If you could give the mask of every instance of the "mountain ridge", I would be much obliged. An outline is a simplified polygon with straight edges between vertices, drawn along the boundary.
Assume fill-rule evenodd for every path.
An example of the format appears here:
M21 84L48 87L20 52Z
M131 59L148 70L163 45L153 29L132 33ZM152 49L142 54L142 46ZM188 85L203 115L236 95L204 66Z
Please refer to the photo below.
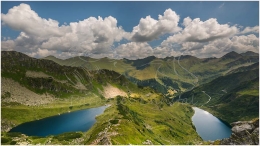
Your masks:
M228 56L234 55L237 54L244 56L259 56L259 53L258 53L251 51L247 51L243 53L238 53L234 51L230 51L232 52L229 52L220 57L217 58L221 58L228 54L229 54ZM158 59L169 59L182 57L180 58L186 58L193 57L199 59L203 59L216 58L218 57L214 57L200 58L195 56L189 55L182 55L178 56L170 56L162 58L158 58ZM158 57L155 57L153 54L152 56L148 56L143 58L132 59L122 58L117 60L128 60L130 61L139 60L146 59L151 57L152 58L156 58ZM58 58L52 55L48 55L50 56L43 57L38 59L44 59L52 56L58 59L59 59L61 58ZM70 57L72 58L77 57L86 57L90 58L92 57L86 56L73 56L75 57ZM113 59L115 58L102 57L104 58ZM62 60L66 60L71 58L69 58L65 58L67 59L61 59ZM102 58L91 58L94 59L102 59ZM116 60L118 59L115 59Z
M76 67L82 67L88 70L96 70L103 69L112 70L118 73L127 77L131 77L132 79L136 80L138 85L143 85L151 80L155 80L157 85L152 88L157 89L163 89L158 92L163 92L165 95L171 86L176 87L174 90L181 89L179 90L183 92L191 88L184 85L190 84L196 86L208 82L233 70L242 66L247 66L254 63L258 62L259 60L258 56L243 56L235 52L231 52L220 58L207 58L202 59L198 58L188 55L184 56L180 56L179 58L173 57L168 57L163 59L157 58L154 56L144 58L146 59L130 60L122 59L118 60L110 59L109 58L95 59L88 57L75 57L64 60L56 59L50 56L44 59L49 59L61 65ZM165 84L164 79L162 78L168 78L174 82L171 84Z

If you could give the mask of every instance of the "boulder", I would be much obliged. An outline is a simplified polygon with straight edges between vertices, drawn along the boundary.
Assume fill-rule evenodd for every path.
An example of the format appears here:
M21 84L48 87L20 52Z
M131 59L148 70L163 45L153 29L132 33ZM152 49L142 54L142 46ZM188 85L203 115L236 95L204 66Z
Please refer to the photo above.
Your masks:
M227 138L220 140L219 144L222 145L259 145L259 119L255 119L257 120L247 121L240 121L232 123L231 122L232 129L232 133L230 137L231 138Z
M142 144L147 145L153 145L152 141L148 139L147 140L142 143Z
M254 129L254 125L253 125L249 123L244 123L240 125L235 125L232 129L232 133L236 133L234 134L239 135L243 136L247 134L247 132L251 133Z

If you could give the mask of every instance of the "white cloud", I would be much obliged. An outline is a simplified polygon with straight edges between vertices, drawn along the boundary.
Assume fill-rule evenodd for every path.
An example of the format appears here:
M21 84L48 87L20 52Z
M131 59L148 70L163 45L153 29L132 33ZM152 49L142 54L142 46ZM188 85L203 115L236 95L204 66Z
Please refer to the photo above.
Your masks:
M207 43L193 42L185 42L181 44L181 51L191 50L189 51L194 50L195 50L203 48L203 46Z
M219 24L216 19L212 18L209 19L203 22L198 18L192 20L192 19L188 17L183 20L184 30L174 35L167 38L168 39L162 42L163 45L167 45L169 43L174 43L179 42L177 43L184 42L207 42L222 38L229 37L230 37L236 34L239 30L234 26L230 26L227 24Z
M144 42L151 41L155 39L157 39L162 35L166 34L167 33L174 33L180 31L181 29L182 28L178 27L179 17L175 12L170 9L165 10L163 17L162 15L160 15L158 16L158 20L156 20L148 16L145 18L141 18L141 19L138 25L134 27L132 32L131 35L132 35L131 39L136 42Z
M56 56L57 52L58 51L52 51L54 50L50 51L46 49L44 49L38 48L37 51L29 53L27 53L29 56L34 57L40 58L45 57L51 55L52 55Z
M31 10L30 6L26 4L21 4L18 6L16 6L10 9L7 14L1 14L3 24L7 25L13 29L21 31L20 35L14 40L14 50L25 52L31 52L35 51L40 57L43 54L38 50L58 50L61 52L67 51L72 52L80 52L98 54L106 53L111 51L111 47L114 42L118 42L124 38L129 39L129 33L125 32L122 28L117 26L117 21L114 17L110 16L103 19L102 17L94 18L96 17L90 17L82 21L76 22L72 22L68 25L59 26L59 22L55 20L41 18L35 11Z
M220 57L225 54L231 51L235 51L239 53L250 51L259 52L259 39L255 35L251 34L246 36L240 34L250 33L255 32L253 33L258 33L259 28L258 26L252 27L246 27L243 31L239 32L239 28L235 26L231 26L227 24L219 24L216 19L211 18L203 22L198 18L192 20L192 19L188 17L183 20L183 24L184 28L181 32L175 34L169 37L164 41L163 41L161 45L167 47L172 47L172 44L178 44L181 46L179 52L192 55L199 57ZM240 35L242 36L235 36Z
M31 10L30 6L22 3L18 6L16 6L10 9L9 10L7 14L1 14L1 18L3 22L4 25L7 25L13 29L17 30L22 31L29 35L44 37L55 36L61 36L62 34L58 25L59 23L56 21L49 18L48 20L40 17L38 15L35 11Z
M201 45L199 49L191 49L193 48L185 50L183 53L186 54L190 54L195 56L204 58L209 57L220 57L229 52L234 51L241 53L248 51L259 52L259 40L255 35L251 34L249 35L235 36L231 38L224 38L215 40L205 44L200 43L196 45Z
M256 26L252 27L246 27L242 32L241 30L240 34L253 33L259 33L259 26Z
M10 51L14 50L15 44L13 40L8 40L4 41L1 41L1 50L4 51Z
M141 18L139 24L133 28L133 32L126 32L119 26L117 26L117 19L111 16L103 18L90 17L78 22L65 23L59 27L59 22L55 20L42 18L26 4L21 4L10 9L7 14L1 14L2 20L2 24L8 26L13 29L20 31L19 35L16 39L12 40L6 36L2 37L1 46L1 50L14 50L26 53L31 56L36 57L44 57L48 55L53 55L59 58L65 58L82 55L98 58L104 57L115 58L126 58L131 59L144 58L153 55L157 57L162 58L169 56L177 56L183 54L193 55L199 57L219 57L230 51L244 52L249 51L259 52L259 38L251 33L259 33L259 26L251 27L246 27L240 32L241 26L236 25L231 27L229 24L218 24L217 19L211 18L203 22L198 18L192 20L189 16L183 20L183 30L178 26L180 17L175 12L170 9L165 10L164 15L159 15L157 20L150 17ZM166 34L172 34L167 39L162 42L160 46L153 48L146 42L154 40ZM125 38L127 43L123 44L120 41ZM120 44L115 48L115 43Z
M110 16L104 19L100 17L97 19L93 17L91 17L82 21L70 23L70 32L68 32L61 37L53 37L48 40L48 41L43 43L42 46L44 48L53 49L62 48L63 51L80 51L96 53L102 53L110 51L110 49L114 42L117 42L124 38L128 38L127 34L128 35L121 27L117 27L117 20Z
M236 36L235 36L231 39L232 43L233 43L231 48L227 51L234 51L241 52L250 51L259 52L259 38L258 38L253 34L248 35Z
M162 47L160 46L153 49L153 51L154 56L155 56L159 58L163 58L173 56L177 56L183 54L179 51L175 51L175 50L168 47Z
M148 43L144 43L130 42L131 43L123 44L119 46L115 49L116 53L117 54L119 58L124 58L133 59L144 58L150 56L154 55L153 54L153 50L149 44Z

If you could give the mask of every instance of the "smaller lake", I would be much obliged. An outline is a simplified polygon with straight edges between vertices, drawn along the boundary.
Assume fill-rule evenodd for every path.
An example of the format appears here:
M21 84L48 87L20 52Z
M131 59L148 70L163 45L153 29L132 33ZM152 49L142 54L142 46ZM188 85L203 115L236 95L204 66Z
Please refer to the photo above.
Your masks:
M103 106L101 107L88 109L76 111L59 115L46 118L30 122L24 123L10 130L10 132L20 132L30 136L40 136L55 135L60 134L66 132L82 131L84 132L88 130L93 126L96 121L95 117L98 115L102 114L107 107L108 106Z
M195 113L192 118L193 124L195 125L197 133L201 136L202 139L206 141L209 140L214 140L226 138L230 137L231 133L231 128L225 124L217 118L211 114L206 111L203 110L196 107L192 107L195 111Z

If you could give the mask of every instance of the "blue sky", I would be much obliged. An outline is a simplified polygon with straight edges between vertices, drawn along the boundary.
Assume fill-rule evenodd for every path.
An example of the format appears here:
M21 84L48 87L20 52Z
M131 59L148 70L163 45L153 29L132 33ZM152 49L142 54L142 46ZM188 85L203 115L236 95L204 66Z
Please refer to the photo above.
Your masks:
M259 42L255 42L258 38L259 12L259 4L257 1L251 2L212 2L208 1L198 2L176 2L172 1L162 2L139 2L135 1L123 2L118 1L110 2L49 2L23 2L1 1L1 20L2 24L1 33L2 49L19 51L35 57L43 57L46 55L53 54L61 58L71 57L73 53L78 55L83 52L87 54L93 54L97 57L102 57L107 56L112 58L116 56L133 59L147 57L139 54L143 51L148 51L147 55L154 55L160 57L165 57L171 55L189 54L199 57L218 57L229 51L238 51L236 52L251 51L258 52L257 45L259 48ZM78 31L75 35L71 34L69 26L71 22L79 23L79 21L83 21L91 17L98 19L98 15L103 19L111 16L117 21L116 26L116 34L113 33L112 39L101 36L97 36L106 32L99 32L96 34L92 32L78 33L85 29L77 24ZM88 45L98 42L94 39L104 40L98 44L94 44L91 48L84 46L75 47L76 42L71 42L73 45L66 49L66 46L51 43L52 40L66 39L71 40L68 36L70 33L73 38L92 38L93 42L89 41L79 40L82 44ZM51 34L53 28L48 24L40 25L41 20L49 20L49 18L58 22L59 35ZM27 27L23 25L30 22L30 15L35 12L39 17L38 22L33 23ZM51 32L43 36L34 31L33 25L42 29L47 28ZM201 30L202 34L197 34L188 28L197 28L197 26L204 28L209 27L210 29ZM22 21L22 19L16 22L11 19L21 14L20 18L24 16L23 11L30 11ZM159 21L158 14L163 16L167 9L170 17L165 18L167 21ZM134 27L141 26L141 18L147 20L147 28L138 27L134 31ZM20 13L7 15L9 10L16 6ZM94 20L90 22L84 22L88 26L99 26L99 23ZM224 47L219 45L223 41L227 42L226 38L231 42ZM187 16L191 19L186 26L182 24ZM245 43L236 48L234 47L238 45L236 41L245 42L243 40L251 43ZM19 43L19 39L25 39L24 41L34 45L23 44ZM21 3L29 6L29 8L20 6ZM182 47L175 48L173 44L177 44ZM199 23L195 22L195 18L199 18ZM69 28L60 28L64 24ZM210 47L214 44L216 48L210 49ZM151 22L159 22L150 26ZM212 34L215 30L220 32ZM94 35L86 37L90 33ZM177 22L175 27L169 25L175 25L176 20ZM246 27L248 31L243 31ZM123 53L128 51L128 55ZM103 27L103 21L100 27ZM246 49L240 49L246 46ZM152 18L147 18L148 15ZM221 33L228 32L225 34ZM167 22L167 27L165 28Z

